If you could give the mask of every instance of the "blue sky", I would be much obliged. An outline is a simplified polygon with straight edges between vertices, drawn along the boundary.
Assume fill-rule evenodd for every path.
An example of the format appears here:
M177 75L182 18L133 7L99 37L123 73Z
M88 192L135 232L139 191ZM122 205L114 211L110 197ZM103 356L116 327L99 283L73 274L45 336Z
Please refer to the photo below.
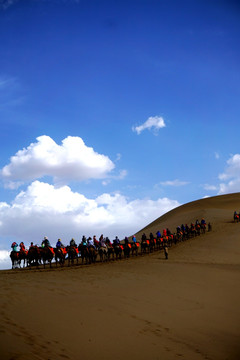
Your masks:
M66 245L73 236L79 243L83 235L90 236L103 234L110 237L131 235L172 208L204 197L240 191L240 151L239 147L240 121L240 6L237 1L172 0L168 1L137 0L119 1L9 0L0 2L0 148L0 268L10 266L5 260L13 240L40 243L44 236L48 236L53 245L60 236Z

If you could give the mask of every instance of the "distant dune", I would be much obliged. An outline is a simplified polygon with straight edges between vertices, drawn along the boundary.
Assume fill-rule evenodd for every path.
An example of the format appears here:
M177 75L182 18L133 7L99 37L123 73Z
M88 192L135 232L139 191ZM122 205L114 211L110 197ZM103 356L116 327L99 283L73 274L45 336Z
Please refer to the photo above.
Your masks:
M74 359L104 359L173 360L178 359L195 360L240 360L240 223L233 223L233 211L240 211L240 193L208 198L192 202L176 208L157 219L136 234L139 240L144 231L147 235L167 227L174 232L178 225L194 222L203 218L212 224L212 231L173 246L169 250L169 259L166 260L162 251L157 251L152 254L100 264L38 270L34 269L0 271L1 305L0 344L0 356L1 360Z
M231 194L218 196L206 198L188 203L178 207L170 211L157 219L136 233L136 237L140 238L142 233L149 234L151 231L154 235L159 229L160 231L164 228L168 227L172 232L176 231L176 227L182 224L189 224L194 221L194 224L197 218L200 221L202 217L211 222L217 232L218 226L227 219L230 221L233 219L233 213L235 210L240 213L240 193Z

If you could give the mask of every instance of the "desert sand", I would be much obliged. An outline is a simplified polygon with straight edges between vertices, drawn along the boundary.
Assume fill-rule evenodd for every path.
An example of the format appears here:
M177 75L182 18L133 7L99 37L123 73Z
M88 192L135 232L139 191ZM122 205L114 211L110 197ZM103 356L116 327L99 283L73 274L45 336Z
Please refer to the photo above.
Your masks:
M43 359L105 359L168 360L179 359L240 360L240 223L233 223L233 210L240 211L240 193L203 199L186 204L171 211L139 231L136 235L139 240L142 233L150 234L167 227L174 232L178 225L192 222L203 217L212 224L212 231L173 246L169 250L169 260L165 259L163 251L157 251L151 254L109 262L60 268L4 270L0 271L1 307L0 348L0 359L32 360Z

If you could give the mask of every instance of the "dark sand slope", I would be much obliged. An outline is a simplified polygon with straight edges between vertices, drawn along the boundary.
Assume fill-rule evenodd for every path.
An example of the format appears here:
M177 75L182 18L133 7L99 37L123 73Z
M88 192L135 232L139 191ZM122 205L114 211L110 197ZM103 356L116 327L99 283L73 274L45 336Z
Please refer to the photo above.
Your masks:
M164 359L183 359L240 360L240 223L234 224L232 220L234 210L240 211L240 193L225 196L210 198L187 204L172 211L157 220L144 229L147 234L167 226L173 231L178 224L194 221L202 216L213 224L213 231L172 247L169 251L169 260L165 260L162 252L127 260L115 261L108 264L75 267L55 270L13 270L0 272L1 300L0 359L87 359Z

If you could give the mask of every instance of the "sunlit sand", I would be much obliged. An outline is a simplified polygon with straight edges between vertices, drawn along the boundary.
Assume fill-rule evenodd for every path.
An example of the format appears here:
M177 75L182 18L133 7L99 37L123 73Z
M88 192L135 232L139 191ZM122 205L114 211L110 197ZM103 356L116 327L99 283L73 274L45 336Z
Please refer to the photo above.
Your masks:
M157 251L152 254L100 264L73 266L61 268L30 269L0 271L1 299L0 358L21 360L54 359L137 359L141 360L152 359L166 360L183 359L236 360L240 358L240 223L233 223L233 211L240 211L240 193L204 199L190 203L175 209L158 219L136 234L139 241L143 231L148 235L166 227L175 232L178 225L192 222L203 217L212 224L212 231L173 246L169 250L169 257L166 261L163 251Z

